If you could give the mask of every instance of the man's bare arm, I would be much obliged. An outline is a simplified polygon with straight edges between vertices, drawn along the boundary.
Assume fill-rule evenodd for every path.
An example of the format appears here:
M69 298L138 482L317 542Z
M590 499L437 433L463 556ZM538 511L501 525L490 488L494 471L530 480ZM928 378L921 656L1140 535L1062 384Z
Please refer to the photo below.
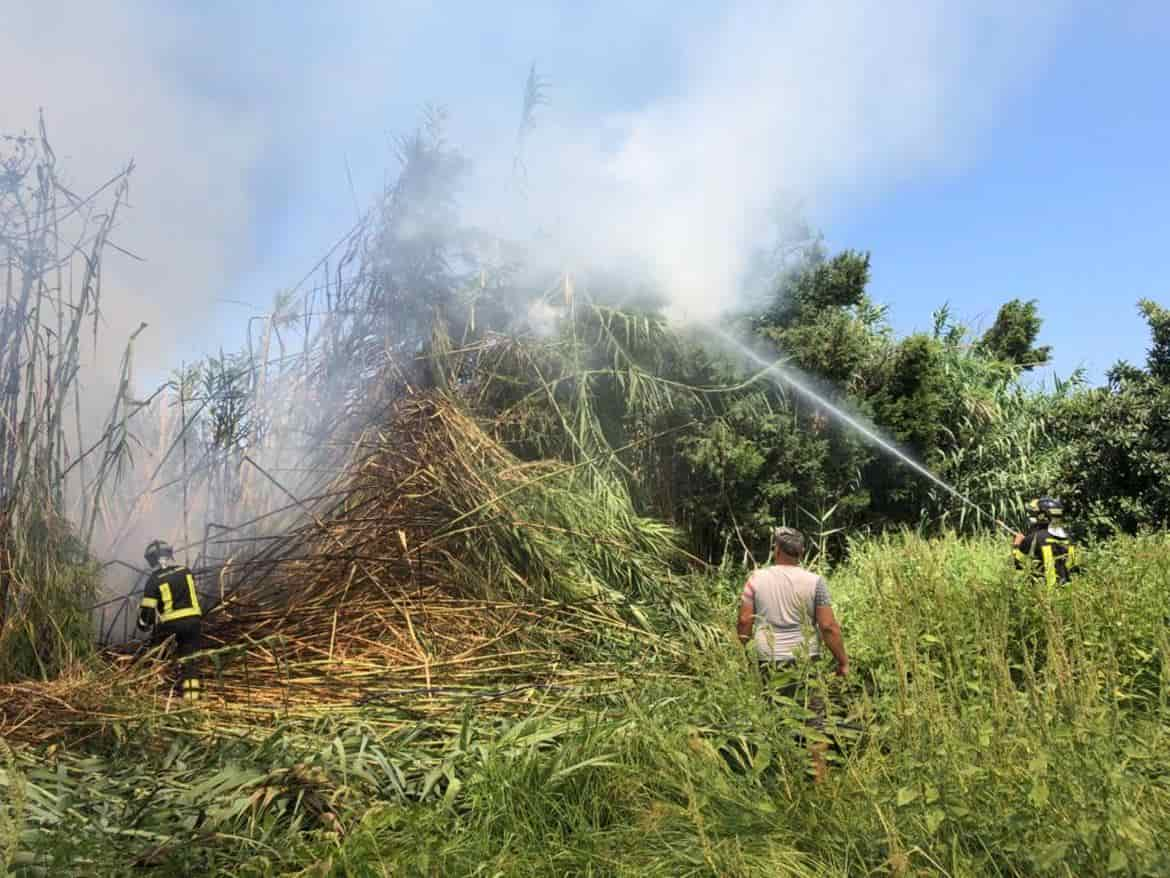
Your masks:
M827 606L815 607L816 623L821 635L822 640L833 655L837 663L837 674L843 676L847 675L849 665L840 626L831 607Z
M737 631L741 644L746 644L751 637L753 629L754 617L754 609L752 604L744 603L741 602L737 623Z

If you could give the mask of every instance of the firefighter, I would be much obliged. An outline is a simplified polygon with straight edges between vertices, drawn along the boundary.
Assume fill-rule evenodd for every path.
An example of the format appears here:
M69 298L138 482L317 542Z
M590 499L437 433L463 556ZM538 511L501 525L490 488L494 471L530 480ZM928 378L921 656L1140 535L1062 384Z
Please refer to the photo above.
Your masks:
M202 613L193 575L187 567L175 563L173 548L164 540L153 540L146 548L143 556L152 569L144 589L139 611L138 628L143 631L153 630L152 643L160 643L173 636L175 640L176 657L182 659L193 655L200 647ZM183 700L194 701L200 698L202 687L201 680L192 662L179 662L177 675Z
M1042 574L1046 583L1050 587L1069 582L1071 576L1079 567L1078 550L1063 526L1063 506L1059 500L1049 497L1041 497L1030 501L1027 505L1029 527L1025 533L1017 533L1013 541L1013 555L1017 569L1028 569L1038 576Z

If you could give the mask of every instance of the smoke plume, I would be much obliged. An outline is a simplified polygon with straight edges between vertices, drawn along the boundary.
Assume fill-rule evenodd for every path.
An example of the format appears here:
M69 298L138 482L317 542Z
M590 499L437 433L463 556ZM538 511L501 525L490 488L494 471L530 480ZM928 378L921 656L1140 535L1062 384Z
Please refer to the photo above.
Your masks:
M689 41L680 79L669 94L636 109L602 118L586 118L554 103L524 145L528 181L512 216L557 244L556 259L580 266L610 262L641 266L670 300L676 316L698 321L710 320L740 294L754 253L775 234L774 223L800 205L821 216L846 210L907 179L925 174L958 171L972 156L996 107L1040 63L1060 17L1057 5L961 4L934 2L786 3L751 2L732 5L714 30ZM576 72L548 69L552 81Z

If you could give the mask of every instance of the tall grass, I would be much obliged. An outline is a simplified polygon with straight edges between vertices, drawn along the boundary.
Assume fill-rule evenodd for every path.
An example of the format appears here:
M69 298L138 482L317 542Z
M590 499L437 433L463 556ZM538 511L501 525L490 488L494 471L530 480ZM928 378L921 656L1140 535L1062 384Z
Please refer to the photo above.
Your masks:
M837 717L861 725L863 734L836 733L841 743L825 785L811 784L796 709L762 684L732 631L739 574L693 579L678 595L690 607L710 606L725 635L675 660L632 661L622 693L600 696L579 720L552 715L556 692L535 699L529 716L481 716L471 701L459 723L420 723L387 733L355 717L253 731L171 716L129 723L94 756L20 754L28 805L20 863L48 870L130 875L145 857L161 874L318 875L1006 875L1163 875L1170 867L1163 839L1170 828L1167 636L1163 611L1170 593L1170 537L1157 535L1092 546L1085 574L1067 589L1052 593L1013 572L1002 542L893 536L853 544L850 561L829 576L855 670L848 682L822 681Z
M67 506L69 494L81 499L79 521L87 535L102 512L103 485L126 460L125 422L128 375L124 370L108 425L98 439L84 431L79 373L87 346L97 347L103 261L110 232L126 196L131 165L90 194L80 197L60 182L55 156L42 121L36 135L0 137L0 680L31 675L49 676L89 648L92 639L83 611L92 599L96 577L70 527Z
M1133 874L1161 874L1169 864L1156 839L1170 824L1169 778L1154 766L1167 735L1164 607L1170 583L1162 571L1170 544L1165 535L1095 546L1087 574L1067 589L1051 592L1012 572L1003 561L1003 544L887 540L856 546L852 562L839 581L841 605L874 716L885 742L860 754L849 767L849 785L870 804L862 812L827 809L857 855L872 862L879 854L925 865L931 858L952 874L1104 874L1107 870Z

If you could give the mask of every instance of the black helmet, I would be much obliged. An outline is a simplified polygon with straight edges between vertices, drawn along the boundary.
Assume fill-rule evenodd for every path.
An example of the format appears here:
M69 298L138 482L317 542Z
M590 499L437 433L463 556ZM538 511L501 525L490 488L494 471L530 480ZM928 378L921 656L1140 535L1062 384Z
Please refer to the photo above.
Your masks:
M144 553L144 558L149 566L153 568L159 566L160 560L164 558L173 560L174 554L173 549L169 543L163 540L156 539L150 542L147 546Z
M1031 500L1027 505L1028 518L1031 523L1044 523L1063 518L1063 505L1059 499L1045 496Z

